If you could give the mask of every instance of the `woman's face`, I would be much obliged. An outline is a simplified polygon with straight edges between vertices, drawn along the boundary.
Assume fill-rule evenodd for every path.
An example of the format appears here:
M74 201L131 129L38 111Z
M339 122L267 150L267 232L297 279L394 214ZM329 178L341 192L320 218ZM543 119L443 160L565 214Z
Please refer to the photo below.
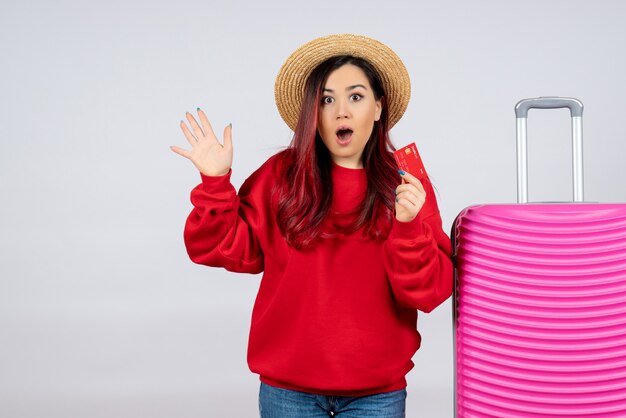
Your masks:
M322 91L322 100L318 116L318 131L334 162L338 165L349 168L363 168L362 157L365 146L371 135L375 121L380 119L382 108L381 101L376 99L367 77L359 67L351 64L346 64L330 73Z

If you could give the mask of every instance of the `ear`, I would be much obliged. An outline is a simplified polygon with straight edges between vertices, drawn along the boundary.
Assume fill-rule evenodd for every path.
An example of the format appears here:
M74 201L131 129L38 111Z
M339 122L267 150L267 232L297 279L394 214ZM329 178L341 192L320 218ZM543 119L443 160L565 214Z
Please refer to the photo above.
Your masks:
M379 121L382 113L383 104L382 103L382 98L378 100L376 100L375 105L376 106L375 111L375 121Z

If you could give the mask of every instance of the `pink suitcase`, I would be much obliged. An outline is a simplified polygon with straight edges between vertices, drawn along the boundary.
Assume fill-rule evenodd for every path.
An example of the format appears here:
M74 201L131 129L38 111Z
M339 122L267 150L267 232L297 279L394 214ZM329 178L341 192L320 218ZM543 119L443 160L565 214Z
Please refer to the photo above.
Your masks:
M582 105L577 99L563 98L522 99L516 106L518 153L518 204L490 204L467 207L456 217L452 230L456 268L454 301L455 363L455 416L460 418L597 417L626 417L626 204L583 204L582 169ZM574 203L527 204L526 137L526 121L529 108L569 108L572 117L574 184Z

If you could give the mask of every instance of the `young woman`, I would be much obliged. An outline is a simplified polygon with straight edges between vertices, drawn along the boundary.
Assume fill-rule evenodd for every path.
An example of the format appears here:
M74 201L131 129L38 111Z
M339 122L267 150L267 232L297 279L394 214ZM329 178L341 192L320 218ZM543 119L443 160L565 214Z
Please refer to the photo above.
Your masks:
M295 134L289 148L273 156L246 180L237 193L230 182L232 151L231 125L225 128L223 142L219 143L204 112L198 109L199 122L188 112L181 127L192 151L172 147L173 151L191 160L200 172L202 182L190 193L194 207L186 223L184 236L187 251L194 262L238 272L263 273L252 317L248 351L249 368L260 375L261 385L259 400L261 417L405 417L406 375L413 366L411 359L422 340L417 330L417 310L429 312L451 296L452 270L449 239L443 231L435 196L428 178L423 181L396 168L388 132L404 113L410 94L409 76L400 58L384 44L360 35L334 35L312 40L293 53L284 64L276 80L276 103L282 117Z

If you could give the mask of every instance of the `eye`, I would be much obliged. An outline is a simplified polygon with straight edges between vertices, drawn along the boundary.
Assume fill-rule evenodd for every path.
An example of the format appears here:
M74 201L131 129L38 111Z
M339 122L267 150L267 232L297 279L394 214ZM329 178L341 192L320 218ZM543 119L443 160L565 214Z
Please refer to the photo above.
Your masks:
M330 104L334 102L334 100L333 98L328 96L324 96L322 99L322 104Z
M362 99L363 97L362 95L358 94L355 93L350 96L350 100L353 101L358 101Z

